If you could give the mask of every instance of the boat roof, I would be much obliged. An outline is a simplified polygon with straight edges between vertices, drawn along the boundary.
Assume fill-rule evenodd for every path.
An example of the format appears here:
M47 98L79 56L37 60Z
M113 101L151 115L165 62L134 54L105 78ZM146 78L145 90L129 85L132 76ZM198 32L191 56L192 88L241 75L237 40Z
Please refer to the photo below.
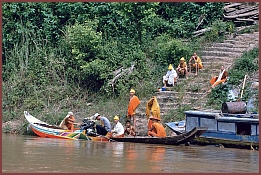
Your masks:
M259 122L259 114L227 114L226 112L226 114L219 112L211 112L195 110L184 111L187 117L187 113L189 115L208 116L211 116L216 119L219 120L226 120L247 121L255 121Z

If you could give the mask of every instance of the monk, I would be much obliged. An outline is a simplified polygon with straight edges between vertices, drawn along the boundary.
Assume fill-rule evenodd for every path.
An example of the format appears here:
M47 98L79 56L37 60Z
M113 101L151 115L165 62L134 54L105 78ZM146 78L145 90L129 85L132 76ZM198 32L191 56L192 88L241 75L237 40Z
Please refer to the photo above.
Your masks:
M175 69L174 70L172 64L169 64L168 70L166 74L166 75L163 76L163 83L165 88L168 86L166 85L170 86L174 86L175 84L176 82L177 84L177 73Z
M73 112L68 112L67 116L63 119L59 126L64 129L73 130L74 126L74 123L75 119L73 115Z
M184 76L185 74L186 78L187 79L188 79L187 74L187 65L184 58L183 56L180 60L180 62L176 70L178 74L178 78L177 76L178 79L180 74Z
M166 137L166 133L165 129L162 125L162 124L157 121L161 121L159 119L155 118L151 118L152 122L153 122L152 127L152 128L148 130L148 136L152 136L159 137L163 138Z
M189 64L189 71L191 74L191 67L192 65L195 69L196 70L195 74L197 77L199 69L202 69L203 67L202 62L199 56L198 56L195 52L191 58L190 57Z
M132 89L130 91L130 99L128 107L127 118L127 119L131 121L132 118L133 121L134 129L136 129L136 120L135 111L138 106L139 106L140 102L139 98L135 95L135 91L136 90Z
M148 120L148 129L151 129L152 125L152 120L149 119L149 116L152 116L158 118L159 120L161 119L160 116L160 107L157 101L157 100L156 96L153 96L146 104L146 116Z
M220 72L219 76L217 76L213 77L210 81L211 86L210 90L207 91L210 92L211 92L211 88L213 88L219 84L222 83L226 82L228 77L228 73L225 69L223 65L220 67Z

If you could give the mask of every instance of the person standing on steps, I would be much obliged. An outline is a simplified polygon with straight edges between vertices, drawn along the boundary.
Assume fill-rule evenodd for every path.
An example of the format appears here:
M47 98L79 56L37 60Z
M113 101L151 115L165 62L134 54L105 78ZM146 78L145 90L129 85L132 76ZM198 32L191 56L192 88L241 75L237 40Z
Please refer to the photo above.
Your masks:
M211 92L211 89L215 87L216 86L221 83L225 83L226 82L228 77L228 73L224 67L223 64L220 68L220 71L219 76L217 76L213 77L210 81L211 86L209 90L206 92Z
M166 74L166 75L163 76L163 83L165 88L168 86L166 85L170 86L174 86L175 84L176 82L177 84L177 73L173 67L172 64L169 64L168 70Z
M186 78L187 79L188 79L187 74L188 73L187 70L187 65L183 56L180 60L180 62L176 70L178 74L178 77L176 78L179 78L179 75L183 75L184 76L185 74Z
M139 106L140 102L139 98L135 95L135 91L136 90L132 89L130 91L130 98L128 108L127 115L127 119L131 121L132 119L134 128L136 131L136 120L135 111L138 106Z
M157 100L156 96L153 96L148 102L147 100L146 107L146 115L148 122L148 129L151 129L152 125L152 120L149 119L150 116L152 116L159 119L159 120L161 119L160 114L160 107Z
M189 73L191 73L191 67L194 67L196 71L195 74L197 77L199 69L202 69L203 67L202 62L200 58L196 53L196 51L190 59L189 62Z

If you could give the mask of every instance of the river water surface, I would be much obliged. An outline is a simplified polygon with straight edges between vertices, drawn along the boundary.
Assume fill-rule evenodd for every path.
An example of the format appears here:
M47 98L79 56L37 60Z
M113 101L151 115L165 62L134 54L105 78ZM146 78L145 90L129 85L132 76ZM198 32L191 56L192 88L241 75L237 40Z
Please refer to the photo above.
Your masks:
M239 172L259 172L259 151L254 151L243 149L223 148L212 146L197 146L193 145L187 146L182 145L178 146L150 144L129 143L115 142L98 142L71 140L56 139L42 138L34 136L27 136L2 134L2 173L33 173L59 173L63 172L76 173L162 173L196 173L201 172L205 173L224 172L234 173Z

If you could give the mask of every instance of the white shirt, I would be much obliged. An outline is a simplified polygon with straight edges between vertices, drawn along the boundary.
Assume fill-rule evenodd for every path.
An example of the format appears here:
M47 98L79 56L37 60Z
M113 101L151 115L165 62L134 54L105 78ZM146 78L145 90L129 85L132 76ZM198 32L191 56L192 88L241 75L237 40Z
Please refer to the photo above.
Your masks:
M174 86L174 77L177 77L177 73L173 68L172 70L168 70L165 76L163 76L163 83L165 79L166 80L168 81L168 84L173 84Z
M124 128L122 124L118 121L117 123L111 131L113 134L113 136L118 136L124 134Z

